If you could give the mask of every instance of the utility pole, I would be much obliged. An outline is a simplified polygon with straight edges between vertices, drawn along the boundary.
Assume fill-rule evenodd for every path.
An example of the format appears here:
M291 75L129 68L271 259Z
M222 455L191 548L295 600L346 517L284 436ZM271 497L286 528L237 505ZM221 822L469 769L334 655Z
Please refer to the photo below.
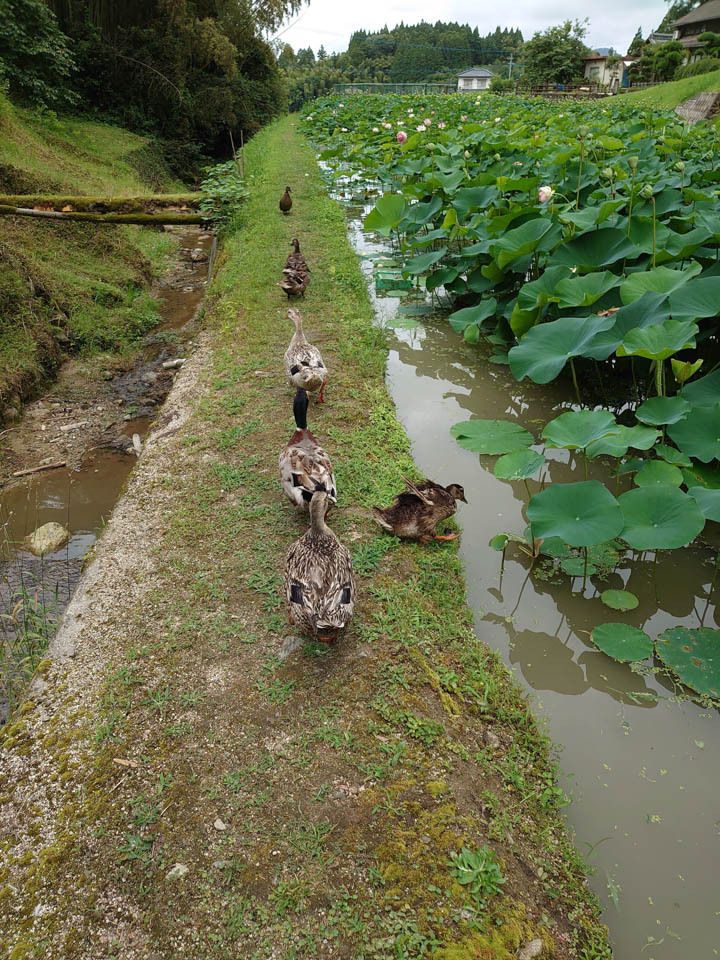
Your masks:
M512 78L513 58L513 53L511 50L510 54L509 67L509 75L508 73L509 78Z

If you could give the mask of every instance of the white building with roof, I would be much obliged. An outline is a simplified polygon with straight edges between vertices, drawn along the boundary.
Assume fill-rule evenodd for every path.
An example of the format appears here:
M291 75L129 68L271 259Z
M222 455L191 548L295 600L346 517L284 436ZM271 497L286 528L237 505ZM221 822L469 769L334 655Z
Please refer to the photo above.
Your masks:
M457 74L458 86L458 91L474 91L487 90L494 75L491 71L483 68L472 68Z

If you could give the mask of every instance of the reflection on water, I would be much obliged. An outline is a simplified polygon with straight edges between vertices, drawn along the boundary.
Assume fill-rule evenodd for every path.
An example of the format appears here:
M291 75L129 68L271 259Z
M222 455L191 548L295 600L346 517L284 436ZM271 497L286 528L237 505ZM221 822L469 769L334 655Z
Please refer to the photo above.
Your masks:
M388 250L363 234L360 207L348 206L350 236L369 280L379 322L387 326L391 347L386 374L400 417L412 441L415 460L435 481L462 483L469 502L459 507L458 519L463 531L461 549L478 636L501 653L520 681L536 695L538 714L547 719L549 736L563 749L560 758L574 800L567 813L581 850L592 851L593 886L605 906L618 960L708 958L720 955L720 893L715 879L720 859L720 729L717 712L675 698L672 683L648 670L638 672L605 656L592 645L589 634L597 623L620 619L642 628L654 637L669 626L718 626L718 610L708 597L716 551L697 547L660 554L656 565L653 553L624 556L607 580L557 575L544 579L530 574L529 560L510 546L501 579L500 554L488 549L488 540L499 532L524 533L525 485L497 480L492 473L495 458L480 457L458 446L448 431L454 423L471 418L514 418L538 438L544 424L572 405L570 384L516 383L507 367L488 363L489 350L467 344L450 329L445 315L421 316L418 329L393 329L391 324L401 300L375 296L369 254ZM584 479L584 462L561 450L548 452L550 478L555 481ZM641 600L636 610L619 614L600 603L599 594L609 587L629 589ZM589 476L613 484L612 465L592 461ZM614 907L608 884L618 891L619 907ZM619 490L630 489L631 481L621 476Z

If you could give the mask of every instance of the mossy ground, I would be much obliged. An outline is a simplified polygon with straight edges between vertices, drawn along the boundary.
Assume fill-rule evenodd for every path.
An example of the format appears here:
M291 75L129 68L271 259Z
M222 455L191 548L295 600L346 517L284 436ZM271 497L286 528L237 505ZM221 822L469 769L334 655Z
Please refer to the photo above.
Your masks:
M16 413L20 401L28 397L44 379L52 375L63 355L77 351L122 350L157 321L157 311L145 292L149 278L162 272L173 242L167 234L141 228L31 221L23 218L0 217L0 383L0 422ZM57 118L54 114L15 109L0 93L0 193L51 192L104 195L141 194L178 187L144 138L102 123Z
M511 960L522 942L540 936L550 957L609 958L606 933L559 814L562 800L545 740L523 696L500 661L474 634L455 544L404 544L380 532L368 515L372 504L386 502L415 468L383 379L386 347L372 317L361 271L347 241L343 211L327 195L313 155L288 117L259 134L247 151L253 194L225 244L206 319L205 360L192 416L162 452L141 460L127 497L148 511L154 535L139 539L136 563L110 606L101 598L83 621L89 678L83 684L71 667L51 666L44 676L58 702L51 722L40 725L33 706L8 727L5 746L13 771L41 756L47 782L41 809L56 811L53 832L34 810L22 776L0 792L0 847L5 857L0 873L0 932L9 955L75 958L347 958L351 960ZM280 590L285 550L307 524L281 497L276 475L278 453L292 432L292 392L284 379L282 357L292 331L278 282L291 237L298 235L313 272L301 307L308 337L321 348L330 370L326 404L309 408L310 425L334 459L340 499L329 522L353 553L360 596L348 633L332 646L291 642ZM480 909L450 872L451 853L490 845L507 880L502 892ZM286 182L296 191L292 215L283 218L276 205ZM172 424L172 409L160 417L161 430ZM176 863L189 869L171 880Z

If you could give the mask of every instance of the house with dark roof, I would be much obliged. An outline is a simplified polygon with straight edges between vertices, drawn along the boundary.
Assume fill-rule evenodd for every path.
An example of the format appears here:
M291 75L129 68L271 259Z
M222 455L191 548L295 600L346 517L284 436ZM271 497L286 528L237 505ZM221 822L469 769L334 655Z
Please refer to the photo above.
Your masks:
M491 71L483 68L472 68L457 74L458 86L458 91L474 91L487 90L494 75Z
M674 34L673 39L678 41L686 48L687 58L690 61L702 57L704 42L697 39L702 33L710 31L716 33L720 33L720 0L709 0L673 23Z
M613 57L614 62L609 64L610 56L597 52L584 58L584 78L590 82L606 86L615 91L619 86L627 87L629 83L628 76L628 70L631 64L640 59L640 57L631 55L620 58Z

